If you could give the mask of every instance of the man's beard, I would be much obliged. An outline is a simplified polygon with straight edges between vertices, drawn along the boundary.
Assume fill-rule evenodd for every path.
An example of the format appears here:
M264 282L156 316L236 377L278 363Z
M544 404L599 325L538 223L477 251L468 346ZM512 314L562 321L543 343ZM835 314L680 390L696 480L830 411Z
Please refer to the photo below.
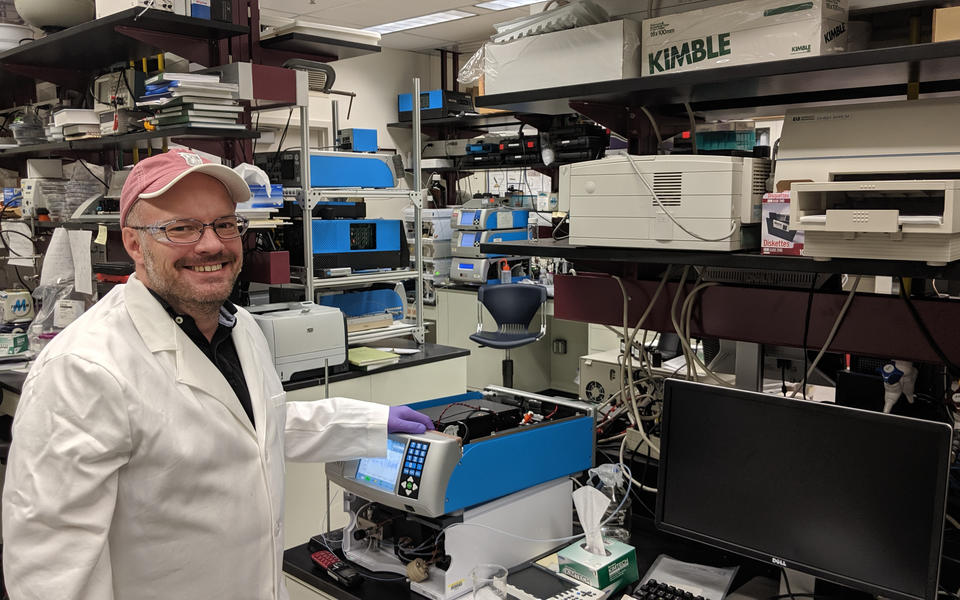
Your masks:
M229 297L239 274L239 268L232 279L229 288L224 290L211 290L204 294L198 294L197 290L190 289L177 279L178 271L186 263L186 259L181 259L175 262L168 273L163 269L157 267L159 261L148 247L144 244L143 248L144 258L144 264L151 288L179 312L190 314L210 314L218 312L220 308ZM222 252L210 257L204 257L204 262L226 263L223 268L230 269L235 265L235 256L229 252Z

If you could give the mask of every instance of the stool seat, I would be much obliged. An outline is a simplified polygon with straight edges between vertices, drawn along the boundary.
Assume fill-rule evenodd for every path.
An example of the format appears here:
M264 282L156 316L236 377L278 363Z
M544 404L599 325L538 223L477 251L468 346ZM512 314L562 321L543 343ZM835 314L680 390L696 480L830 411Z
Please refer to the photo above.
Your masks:
M470 335L469 339L481 345L499 349L511 349L537 341L540 336L538 332L526 333L502 333L494 331L482 331L482 332Z
M491 284L482 286L478 291L478 313L477 332L468 338L482 346L505 350L506 358L502 361L503 385L508 388L513 386L513 363L508 353L511 349L535 342L546 334L546 315L542 312L539 331L529 332L528 329L534 317L547 298L547 291L543 286L523 284ZM497 325L497 330L483 330L483 311L484 307L492 315Z

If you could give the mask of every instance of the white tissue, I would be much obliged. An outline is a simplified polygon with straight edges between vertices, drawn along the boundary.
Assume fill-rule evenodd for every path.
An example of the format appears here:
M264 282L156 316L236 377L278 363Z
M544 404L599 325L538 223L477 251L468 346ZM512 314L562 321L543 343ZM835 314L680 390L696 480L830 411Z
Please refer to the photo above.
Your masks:
M269 178L265 172L260 168L248 163L243 163L236 166L233 170L243 178L248 185L253 184L265 186L267 197L271 197L271 186Z
M575 507L582 527L586 535L586 551L601 556L606 556L601 533L601 523L605 512L611 502L610 498L592 486L583 486L574 491L572 495Z

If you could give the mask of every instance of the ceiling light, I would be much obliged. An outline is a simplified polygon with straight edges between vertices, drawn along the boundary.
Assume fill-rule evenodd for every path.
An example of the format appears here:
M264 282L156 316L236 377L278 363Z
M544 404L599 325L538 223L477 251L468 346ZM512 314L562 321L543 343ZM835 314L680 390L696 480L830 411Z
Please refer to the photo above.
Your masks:
M375 26L365 28L364 30L379 33L382 35L394 32L427 26L440 23L476 16L475 14L468 12L456 10L438 12L416 17L410 18Z
M496 11L525 6L537 3L544 0L493 0L476 4L474 6L490 10L496 10Z

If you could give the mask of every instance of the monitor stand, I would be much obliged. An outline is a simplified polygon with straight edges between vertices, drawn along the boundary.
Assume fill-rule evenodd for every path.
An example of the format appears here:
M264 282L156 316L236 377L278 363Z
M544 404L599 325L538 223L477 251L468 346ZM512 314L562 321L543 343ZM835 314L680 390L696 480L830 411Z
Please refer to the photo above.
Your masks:
M779 595L787 595L787 589L783 579L783 573L789 578L791 592L800 600L814 593L816 598L846 599L853 600L871 600L875 597L868 592L864 592L818 578L811 575L786 568L781 575L779 591Z

